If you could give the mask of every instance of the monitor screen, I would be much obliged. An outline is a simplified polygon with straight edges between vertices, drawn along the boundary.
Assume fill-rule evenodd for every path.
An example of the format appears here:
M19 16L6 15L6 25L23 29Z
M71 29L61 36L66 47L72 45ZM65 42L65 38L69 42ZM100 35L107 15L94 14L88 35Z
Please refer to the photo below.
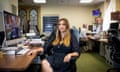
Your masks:
M100 16L101 14L100 10L98 9L96 9L92 11L92 15L95 16Z
M113 29L118 30L119 28L119 23L117 22L115 23L111 23L110 25L110 29Z
M20 37L20 27L19 29L20 25L20 20L18 16L7 12L5 10L4 12L4 20L5 28L5 32L6 40L12 40Z
M89 31L93 31L93 25L89 25L88 28Z
M4 31L0 31L0 46L1 48L4 40Z

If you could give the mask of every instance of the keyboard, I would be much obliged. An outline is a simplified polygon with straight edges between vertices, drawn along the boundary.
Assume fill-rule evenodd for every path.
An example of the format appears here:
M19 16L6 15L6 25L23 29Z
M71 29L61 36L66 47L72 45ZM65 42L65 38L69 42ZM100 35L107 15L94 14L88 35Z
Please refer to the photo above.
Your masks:
M5 48L1 48L1 50L5 51L16 50L19 48L17 47L3 47Z
M29 51L31 50L27 48L19 48L16 53L16 54L20 55L24 55L25 54Z

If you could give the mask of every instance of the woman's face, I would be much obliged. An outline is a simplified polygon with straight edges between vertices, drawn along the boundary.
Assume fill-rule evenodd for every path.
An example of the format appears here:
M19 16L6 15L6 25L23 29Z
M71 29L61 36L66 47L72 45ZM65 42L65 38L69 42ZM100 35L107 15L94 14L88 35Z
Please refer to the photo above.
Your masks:
M61 32L65 32L66 30L66 25L67 25L65 21L63 21L63 20L59 22L58 25L58 30Z

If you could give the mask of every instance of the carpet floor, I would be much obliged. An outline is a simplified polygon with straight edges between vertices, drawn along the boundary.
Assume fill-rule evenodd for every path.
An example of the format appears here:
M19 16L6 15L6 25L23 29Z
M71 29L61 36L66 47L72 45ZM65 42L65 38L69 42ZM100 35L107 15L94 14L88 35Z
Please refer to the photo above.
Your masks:
M97 53L82 53L80 57L79 58L76 63L77 67L77 72L106 72L106 70L110 67L106 62L104 58L102 57Z

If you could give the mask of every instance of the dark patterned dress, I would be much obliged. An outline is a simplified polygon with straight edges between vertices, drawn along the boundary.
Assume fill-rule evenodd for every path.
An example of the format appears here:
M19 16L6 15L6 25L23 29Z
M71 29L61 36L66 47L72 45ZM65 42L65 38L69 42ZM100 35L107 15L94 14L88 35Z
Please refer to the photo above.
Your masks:
M55 39L55 35L53 34L52 33L48 40L45 44L44 49L46 54L47 53L50 51L52 51L52 54L48 55L46 58L50 64L54 71L55 72L72 72L72 67L73 67L72 63L73 64L71 59L70 62L65 63L64 60L64 58L68 53L77 52L80 54L80 50L78 42L76 38L72 33L71 37L70 46L67 47L63 44L59 44L55 46L52 45L52 41Z

